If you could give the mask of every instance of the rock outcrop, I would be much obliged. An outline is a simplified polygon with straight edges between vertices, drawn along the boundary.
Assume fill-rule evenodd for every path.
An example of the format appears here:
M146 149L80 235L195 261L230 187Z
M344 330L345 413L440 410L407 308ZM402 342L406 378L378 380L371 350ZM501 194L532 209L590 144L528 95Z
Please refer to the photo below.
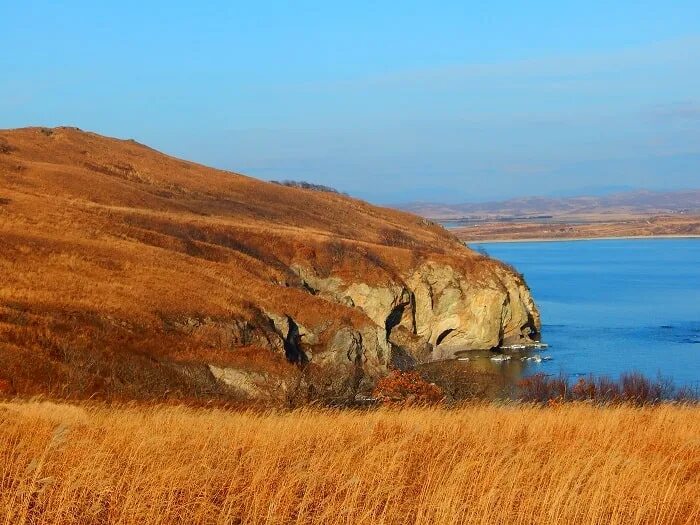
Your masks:
M400 282L393 280L372 286L363 282L346 282L336 277L318 277L312 270L298 266L294 269L306 285L326 299L361 310L377 327L384 327L387 340L416 362L455 358L455 352L490 349L506 344L529 343L540 330L539 312L522 277L493 261L483 262L487 270L477 282L465 272L445 263L427 262L406 272ZM401 331L401 339L391 335Z
M312 398L342 402L367 389L393 367L406 368L418 363L452 358L459 352L530 341L540 329L539 313L521 276L507 266L469 250L440 226L406 213L376 207L338 194L276 185L174 159L131 141L122 141L66 128L34 128L0 132L3 153L0 157L0 276L0 382L10 380L19 393L52 393L74 396L237 398L291 403Z

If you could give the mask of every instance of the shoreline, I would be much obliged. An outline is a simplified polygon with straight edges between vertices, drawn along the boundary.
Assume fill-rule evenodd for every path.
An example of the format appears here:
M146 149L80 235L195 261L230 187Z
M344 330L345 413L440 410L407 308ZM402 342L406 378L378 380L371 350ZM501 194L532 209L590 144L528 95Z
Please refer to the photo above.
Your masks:
M462 240L466 244L503 243L538 242L560 242L583 241L610 240L632 240L655 239L695 239L700 238L698 234L676 235L671 234L667 235L649 235L627 236L612 236L590 237L535 238L507 239Z

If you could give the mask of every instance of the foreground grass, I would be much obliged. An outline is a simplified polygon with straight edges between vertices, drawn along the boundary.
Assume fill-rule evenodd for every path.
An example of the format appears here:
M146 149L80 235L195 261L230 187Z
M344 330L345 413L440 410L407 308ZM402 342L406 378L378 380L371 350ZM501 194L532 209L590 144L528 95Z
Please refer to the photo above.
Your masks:
M677 405L650 407L598 407L575 403L554 407L477 405L456 409L413 409L370 412L303 410L287 413L243 413L180 407L136 407L75 406L35 401L0 403L0 524L59 523L187 524L204 523L388 523L699 523L700 515L700 408Z

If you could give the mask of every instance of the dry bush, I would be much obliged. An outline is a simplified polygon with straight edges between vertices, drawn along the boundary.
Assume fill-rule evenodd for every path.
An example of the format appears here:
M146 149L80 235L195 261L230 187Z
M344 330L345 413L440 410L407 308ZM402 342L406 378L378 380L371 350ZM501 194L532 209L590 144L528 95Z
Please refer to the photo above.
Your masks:
M395 228L383 228L380 232L382 243L389 246L409 248L413 247L415 243L411 236L399 229Z
M528 402L546 402L552 400L567 400L569 387L566 377L550 377L542 373L539 373L525 378L518 382L518 395L521 400Z
M385 405L401 406L420 405L429 405L441 403L445 396L442 390L438 386L423 379L416 371L393 371L378 381L373 392L373 396L380 402Z
M476 369L464 366L455 366L455 362L447 361L438 361L420 365L419 372L426 381L436 384L444 393L447 401L451 403L467 401L475 401L494 400L512 397L512 386L508 379L503 374Z
M299 181L285 180L281 181L271 180L272 183L284 186L296 188L307 189L315 191L340 194L336 189L329 186L319 184L311 183L304 181ZM343 193L344 196L348 194Z
M451 410L436 408L367 411L305 410L286 412L245 412L165 406L63 405L36 401L0 403L0 521L8 525L135 524L366 524L405 525L493 523L514 524L609 523L627 524L698 523L700 511L700 408L666 404L653 407L599 406L579 403L565 404L554 410L531 405L513 406L478 404Z
M14 151L14 148L13 148L5 141L1 139L0 140L0 154L8 154Z
M13 383L11 379L4 379L0 378L0 396L10 396L16 393Z
M518 396L521 400L529 402L572 401L592 401L602 403L623 403L644 405L670 400L693 402L698 400L698 395L688 388L677 389L670 380L662 378L652 380L639 373L634 372L622 374L617 381L605 376L599 377L581 377L573 383L566 376L551 377L544 374L538 374L522 379L518 384Z

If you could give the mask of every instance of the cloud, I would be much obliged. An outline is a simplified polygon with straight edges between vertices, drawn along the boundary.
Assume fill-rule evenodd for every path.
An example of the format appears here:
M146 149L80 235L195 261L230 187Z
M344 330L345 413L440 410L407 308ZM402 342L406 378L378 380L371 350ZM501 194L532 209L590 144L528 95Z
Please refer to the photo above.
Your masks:
M700 34L687 37L657 42L641 46L600 52L560 55L487 63L472 63L419 69L390 71L386 73L333 81L300 83L292 86L286 85L284 89L295 87L299 89L331 89L396 88L409 85L425 85L434 90L470 81L507 79L512 77L527 78L548 78L560 85L564 85L578 77L606 73L615 73L621 70L652 66L694 63L700 54Z
M686 101L682 102L658 106L652 110L652 115L657 118L663 120L683 120L700 121L700 102L692 101Z

